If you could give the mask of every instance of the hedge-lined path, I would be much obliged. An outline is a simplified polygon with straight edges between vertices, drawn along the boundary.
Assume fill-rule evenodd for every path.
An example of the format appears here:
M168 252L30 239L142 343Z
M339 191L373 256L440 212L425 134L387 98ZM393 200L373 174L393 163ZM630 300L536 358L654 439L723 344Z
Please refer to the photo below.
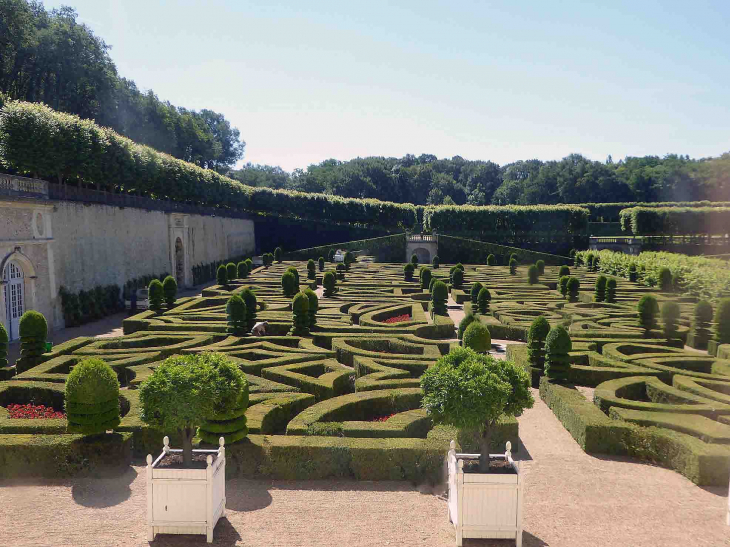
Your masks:
M730 530L725 524L727 488L699 488L676 472L625 459L595 458L584 453L533 390L537 403L519 419L524 450L519 453L526 476L523 546L528 547L665 547L730 545ZM333 481L253 481L237 479L227 482L228 515L215 529L215 545L284 546L399 546L450 547L454 545L454 533L447 519L445 499L424 488L422 492L406 483ZM135 467L122 477L111 479L84 479L40 482L0 481L0 544L18 546L146 546L145 467ZM154 545L205 545L203 536L159 536ZM466 547L491 547L515 545L509 541L467 540Z

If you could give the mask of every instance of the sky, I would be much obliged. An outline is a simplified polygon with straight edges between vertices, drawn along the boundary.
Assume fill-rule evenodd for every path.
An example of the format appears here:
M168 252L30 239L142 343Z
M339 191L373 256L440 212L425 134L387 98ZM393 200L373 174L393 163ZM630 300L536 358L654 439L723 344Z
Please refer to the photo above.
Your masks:
M430 153L439 156L508 163L520 159L557 160L575 151L595 160L674 153L704 158L730 151L730 2L726 0L502 0L331 1L233 0L65 0L43 2L48 10L66 3L77 9L80 20L112 46L110 54L120 74L175 105L197 110L207 108L224 114L246 142L244 162L278 165L289 171L329 159Z

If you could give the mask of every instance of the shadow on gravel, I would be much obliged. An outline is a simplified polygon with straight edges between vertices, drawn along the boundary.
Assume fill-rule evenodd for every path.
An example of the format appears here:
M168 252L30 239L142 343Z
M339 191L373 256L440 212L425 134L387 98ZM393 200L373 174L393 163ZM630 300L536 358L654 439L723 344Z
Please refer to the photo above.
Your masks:
M463 547L511 547L515 545L515 539L479 539L465 538L463 541ZM549 547L549 544L537 537L527 532L523 531L522 542L523 547Z
M261 481L238 479L226 480L226 508L233 511L248 512L263 509L271 504L272 498L268 490L272 487L272 481Z
M72 486L72 497L75 503L85 507L102 508L115 506L127 500L131 494L130 485L137 476L137 471L128 466L123 472L112 474L102 474L98 476L76 479Z
M194 535L158 534L153 542L148 542L151 547L165 546L198 545L202 546L206 545L227 546L233 546L241 544L242 537L232 525L225 516L218 521L214 529L212 545L207 543L205 535Z

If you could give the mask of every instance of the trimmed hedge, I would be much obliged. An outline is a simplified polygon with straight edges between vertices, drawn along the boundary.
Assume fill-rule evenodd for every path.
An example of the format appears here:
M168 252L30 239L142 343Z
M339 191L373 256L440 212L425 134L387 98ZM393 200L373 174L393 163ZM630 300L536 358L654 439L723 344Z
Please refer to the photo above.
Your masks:
M511 255L516 254L526 261L544 260L545 264L552 265L568 264L571 259L567 257L499 244L438 233L439 243L440 261L447 263L453 263L459 261L476 264L484 262L484 256L492 256L495 263L497 262L497 256L501 257L500 262L507 264Z
M652 207L632 207L620 211L620 219L622 230L638 235L694 235L699 234L718 235L725 235L730 224L730 207Z
M291 260L304 260L315 257L334 256L335 250L342 249L356 251L366 250L370 254L374 256L381 262L398 262L402 261L406 251L406 237L404 233L380 237L337 243L287 252L287 258Z

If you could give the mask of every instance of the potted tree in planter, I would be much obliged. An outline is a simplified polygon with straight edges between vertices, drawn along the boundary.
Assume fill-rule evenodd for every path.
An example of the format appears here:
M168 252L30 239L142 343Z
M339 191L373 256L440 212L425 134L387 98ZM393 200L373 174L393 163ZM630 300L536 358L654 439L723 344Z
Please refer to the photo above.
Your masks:
M435 422L451 425L461 429L478 431L481 454L457 454L453 446L449 453L449 513L457 533L457 545L462 545L462 537L489 538L516 538L517 546L521 545L521 529L522 478L518 466L511 458L509 445L504 455L490 455L489 451L494 428L501 416L515 416L533 405L534 401L529 389L530 379L525 371L511 362L499 361L490 356L479 354L468 348L454 348L449 354L440 358L435 365L427 370L422 377L421 384L424 394L422 404ZM478 466L471 465L478 459Z
M154 462L151 455L147 455L148 538L151 542L157 533L186 534L206 534L208 542L212 541L213 531L218 519L225 514L225 456L223 436L218 450L194 450L192 442L198 427L211 417L223 414L238 407L247 388L246 376L222 354L204 353L167 358L140 387L141 417L146 423L159 430L176 430L182 439L182 450L171 449L166 436L162 453Z

